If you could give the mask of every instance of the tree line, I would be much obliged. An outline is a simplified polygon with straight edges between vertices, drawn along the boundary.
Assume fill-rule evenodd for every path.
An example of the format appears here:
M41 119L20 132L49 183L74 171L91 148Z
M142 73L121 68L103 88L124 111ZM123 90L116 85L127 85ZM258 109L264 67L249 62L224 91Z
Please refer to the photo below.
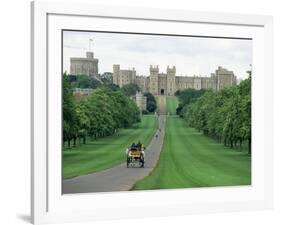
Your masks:
M73 84L70 76L63 74L63 143L67 142L68 149L71 147L71 141L75 147L79 143L86 143L87 137L94 139L114 134L119 128L125 128L130 127L134 124L141 121L140 112L134 101L128 96L118 87L114 85L99 85L88 97L77 97L73 96ZM85 82L83 77L83 84L89 82Z
M213 138L231 148L241 149L243 141L247 141L248 145L248 153L251 154L251 76L247 79L242 81L239 85L227 88L216 92L214 91L203 91L191 90L178 94L179 101L181 105L178 108L178 114L182 116L188 125L195 128L206 135Z
M205 89L196 90L194 89L188 88L190 89L179 90L175 92L175 94L177 97L179 101L179 104L176 110L176 114L180 116L180 117L184 117L183 116L187 108L186 106L196 101L196 99L203 95L206 91Z

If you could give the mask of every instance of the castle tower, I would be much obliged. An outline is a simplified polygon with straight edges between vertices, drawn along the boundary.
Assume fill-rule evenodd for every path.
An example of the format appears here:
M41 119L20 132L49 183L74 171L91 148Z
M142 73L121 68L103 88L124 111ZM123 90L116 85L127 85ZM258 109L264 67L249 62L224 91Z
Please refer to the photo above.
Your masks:
M176 67L174 66L170 68L168 65L167 70L167 95L174 95L174 94L176 90L176 84L175 79L176 71Z
M137 92L136 95L136 104L140 110L141 111L142 111L146 110L147 106L147 97L142 94L142 92Z
M134 67L132 69L132 83L136 83L136 71Z
M230 71L220 66L219 66L217 70L215 71L216 81L216 90L218 91L227 87L230 87L236 85L236 77L233 72L234 71Z
M116 64L114 64L113 67L113 82L115 85L119 85L119 77L120 65Z
M158 65L156 66L154 66L150 65L150 77L149 88L149 92L153 94L153 95L157 95L159 94L158 91L158 81L159 69Z
M71 57L70 60L70 74L75 75L87 75L93 77L99 77L98 70L98 64L99 60L95 58L94 57L94 53L90 51L89 51L87 52L86 53L86 57Z
M86 58L91 59L95 58L94 57L94 53L92 52L86 52Z

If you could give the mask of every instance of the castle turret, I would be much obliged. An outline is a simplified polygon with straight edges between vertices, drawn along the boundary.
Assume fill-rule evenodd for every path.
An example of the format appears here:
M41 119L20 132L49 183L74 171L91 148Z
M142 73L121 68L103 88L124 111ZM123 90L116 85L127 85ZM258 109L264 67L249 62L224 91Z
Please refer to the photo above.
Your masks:
M115 64L113 66L113 83L117 85L119 85L119 77L120 65L116 64Z
M171 67L167 66L167 75L175 76L176 72L176 67L175 66Z
M176 90L176 84L175 79L176 71L176 67L174 66L170 68L168 65L167 70L167 95L174 95L174 94Z
M154 66L150 65L150 83L149 81L150 89L149 87L150 93L151 93L155 95L158 95L158 81L159 69L158 65L156 66Z
M234 71L230 71L220 66L219 66L217 70L215 71L216 81L216 87L217 91L218 91L227 87L229 87L235 85L236 85L236 77L233 72Z
M92 52L86 52L86 58L93 59L94 57L94 53Z
M87 75L89 76L98 78L99 77L98 70L98 64L99 60L96 58L94 58L94 53L90 51L86 52L86 57L71 57L70 60L70 73L73 75Z
M156 66L150 65L150 75L158 75L159 73L159 67L157 64Z
M140 110L141 111L142 111L146 110L147 106L147 97L142 94L142 92L137 92L136 95L136 104Z
M132 69L132 83L136 83L136 71L134 67Z

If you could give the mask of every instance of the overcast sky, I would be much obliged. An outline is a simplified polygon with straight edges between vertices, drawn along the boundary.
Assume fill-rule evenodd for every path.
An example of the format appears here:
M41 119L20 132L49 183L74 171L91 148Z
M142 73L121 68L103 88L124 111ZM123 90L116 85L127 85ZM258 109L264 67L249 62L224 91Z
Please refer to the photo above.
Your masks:
M191 76L195 75L204 76L209 76L219 65L233 71L238 78L244 79L248 76L246 72L252 63L252 40L246 40L229 39L213 38L183 37L169 36L147 35L125 34L102 33L92 32L64 31L63 40L63 70L69 72L70 70L70 57L84 57L89 48L89 38L93 39L91 46L92 51L94 51L94 57L99 59L99 73L108 72L112 72L112 64L120 64L121 69L136 67L137 75L149 75L149 65L159 65L161 72L166 72L167 66L176 66L176 76Z

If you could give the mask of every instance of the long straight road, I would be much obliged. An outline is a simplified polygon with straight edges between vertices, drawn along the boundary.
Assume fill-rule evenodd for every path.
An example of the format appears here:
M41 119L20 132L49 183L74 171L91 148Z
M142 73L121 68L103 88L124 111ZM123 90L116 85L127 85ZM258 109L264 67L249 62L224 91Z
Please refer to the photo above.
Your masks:
M124 191L128 191L133 187L136 182L142 179L150 174L158 162L164 139L165 133L166 113L166 100L165 96L160 96L158 101L159 105L159 128L155 133L159 136L153 138L151 142L146 148L145 152L145 156L146 160L144 168L127 168L126 164L126 160L125 149L124 150L124 163L112 168L99 172L87 175L85 175L69 179L63 181L63 194L79 193L102 192Z

